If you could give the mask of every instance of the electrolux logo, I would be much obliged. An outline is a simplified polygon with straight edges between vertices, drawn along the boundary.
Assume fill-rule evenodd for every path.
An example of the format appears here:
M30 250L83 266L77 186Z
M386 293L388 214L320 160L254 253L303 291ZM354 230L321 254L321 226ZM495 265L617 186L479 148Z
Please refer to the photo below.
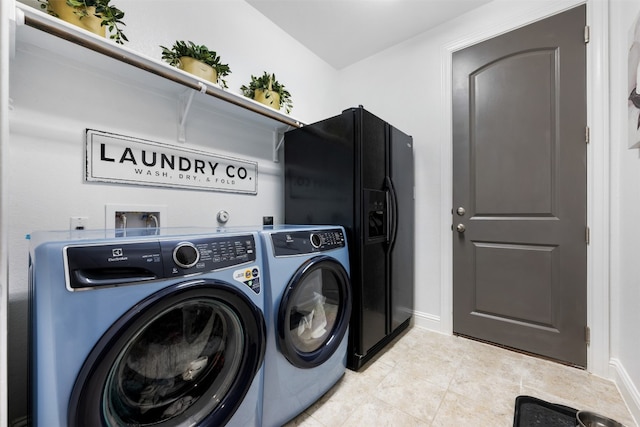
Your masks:
M128 260L128 257L124 256L124 252L122 248L116 248L112 249L112 257L108 258L108 262L111 262L124 261Z
M201 151L93 130L87 130L86 138L86 181L93 181L173 187L242 193L257 194L257 163L243 160L220 156Z

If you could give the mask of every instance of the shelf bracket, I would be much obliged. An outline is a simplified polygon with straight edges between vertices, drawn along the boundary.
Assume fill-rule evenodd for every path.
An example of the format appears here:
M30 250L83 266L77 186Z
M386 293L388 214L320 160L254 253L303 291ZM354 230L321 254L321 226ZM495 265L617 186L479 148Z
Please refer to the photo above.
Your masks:
M186 142L186 122L188 115L193 99L195 93L196 93L195 89L188 89L179 97L179 114L178 141L183 143ZM200 93L206 93L207 87L202 82L198 82L199 90Z
M273 162L278 163L279 161L279 157L278 153L284 142L284 133L280 133L279 131L275 130L273 132Z
M279 129L281 130L273 130L273 162L278 163L279 161L279 157L278 153L280 149L284 143L284 134L288 131L295 128L291 126L287 126L286 130ZM300 123L296 124L301 127Z
M23 10L16 8L9 8L9 23L10 27L9 32L10 32L9 43L9 54L11 59L15 58L16 39L16 35L17 27L20 26L25 25L25 16Z

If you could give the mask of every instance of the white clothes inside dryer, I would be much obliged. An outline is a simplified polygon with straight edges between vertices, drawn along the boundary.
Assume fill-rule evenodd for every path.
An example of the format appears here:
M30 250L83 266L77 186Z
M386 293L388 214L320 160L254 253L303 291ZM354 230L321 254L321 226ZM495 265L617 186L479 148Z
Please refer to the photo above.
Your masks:
M298 336L302 336L306 333L309 333L311 338L318 338L325 334L326 330L325 328L327 324L324 306L326 299L323 295L314 292L314 307L310 313L302 317L300 322L298 325Z
M330 288L331 283L323 283L323 271L319 269L309 274L305 279L304 286L296 297L295 303L291 315L291 330L295 332L293 337L297 348L302 351L307 352L316 350L322 343L334 326L338 310L337 300L335 301L325 295L327 288Z

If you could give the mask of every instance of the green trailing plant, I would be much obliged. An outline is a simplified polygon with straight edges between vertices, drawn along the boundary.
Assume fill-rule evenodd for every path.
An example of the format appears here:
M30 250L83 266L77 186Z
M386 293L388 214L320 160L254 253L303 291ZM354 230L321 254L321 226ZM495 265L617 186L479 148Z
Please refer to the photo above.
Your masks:
M274 73L270 74L265 71L262 76L258 77L251 75L251 81L248 86L243 84L240 89L244 96L254 99L256 89L261 89L267 91L272 91L278 93L280 100L279 104L280 108L284 108L287 113L290 113L293 107L291 95L285 87L285 86L277 81ZM268 99L271 95L267 92L264 96Z
M224 88L228 88L226 80L222 77L229 75L231 71L228 64L222 64L220 56L214 51L209 50L205 45L197 45L190 41L176 41L171 49L161 45L162 51L162 59L171 65L176 67L180 67L180 58L185 56L193 58L202 62L212 67L216 70L218 83Z
M116 43L121 44L128 40L126 36L123 32L120 27L126 25L122 20L124 17L124 12L116 7L109 4L111 0L66 0L67 5L74 8L74 13L81 19L90 15L87 8L91 7L95 7L95 13L92 14L101 20L101 26L107 27L110 33L110 38L114 40ZM42 9L46 9L50 15L57 16L49 6L48 0L38 0Z

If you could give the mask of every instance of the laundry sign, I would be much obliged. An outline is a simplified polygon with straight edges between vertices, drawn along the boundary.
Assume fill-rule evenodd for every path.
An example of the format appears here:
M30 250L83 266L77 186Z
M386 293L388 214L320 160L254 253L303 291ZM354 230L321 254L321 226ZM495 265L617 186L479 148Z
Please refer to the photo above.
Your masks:
M178 147L170 145L91 129L86 129L86 180L103 182L180 188L252 194L257 194L257 163L239 159L217 155L203 151Z

